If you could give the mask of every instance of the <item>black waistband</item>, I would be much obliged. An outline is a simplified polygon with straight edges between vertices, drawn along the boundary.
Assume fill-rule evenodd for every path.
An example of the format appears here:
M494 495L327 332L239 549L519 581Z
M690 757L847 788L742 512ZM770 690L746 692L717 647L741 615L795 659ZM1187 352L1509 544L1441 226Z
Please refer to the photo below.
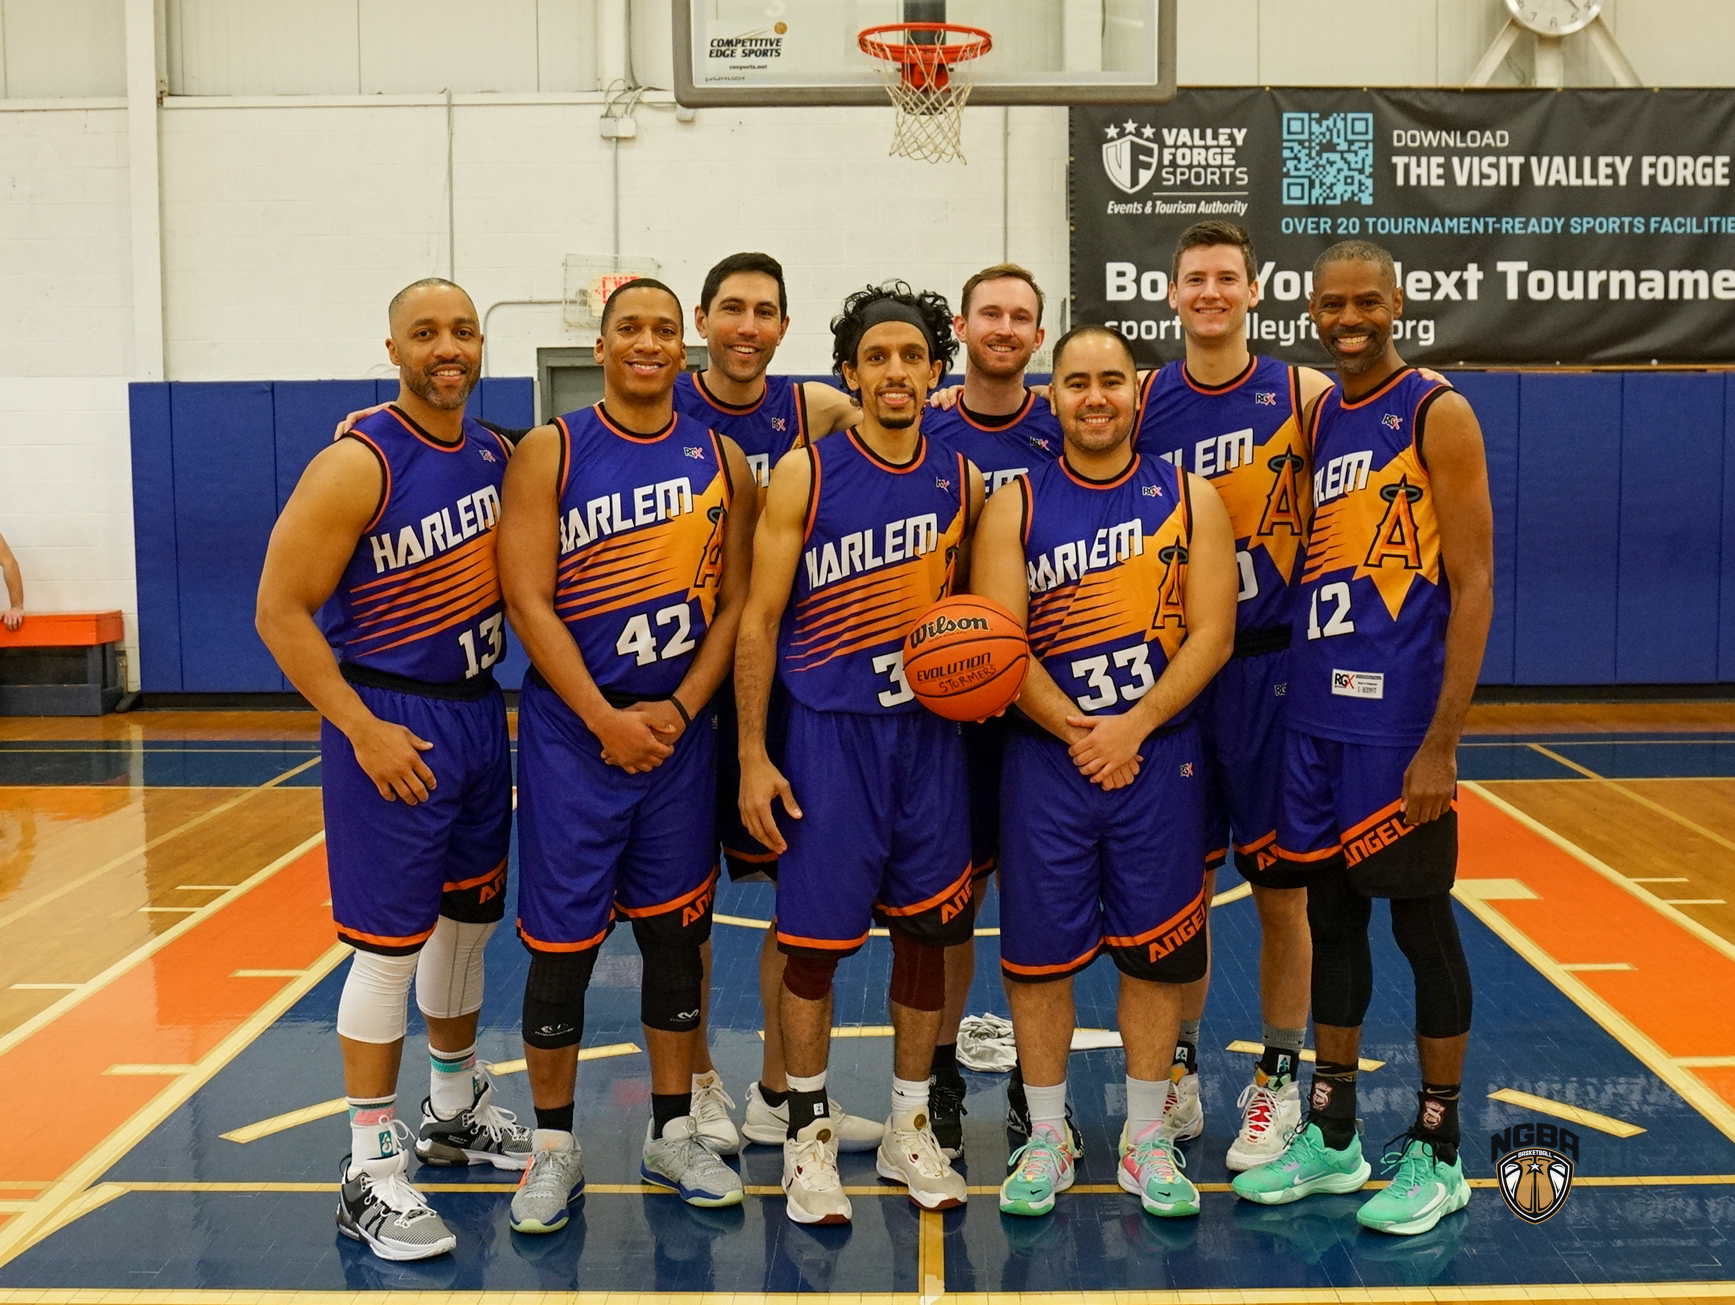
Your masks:
M1265 654L1288 649L1291 645L1292 631L1289 625L1237 630L1232 657L1239 658Z
M608 704L618 709L649 701L669 701L673 694L647 695L627 694L598 687ZM524 682L552 693L556 692L543 675L533 665L526 669Z
M490 671L468 679L454 682L427 682L355 664L340 663L340 672L349 683L378 689L452 701L479 701L499 688Z

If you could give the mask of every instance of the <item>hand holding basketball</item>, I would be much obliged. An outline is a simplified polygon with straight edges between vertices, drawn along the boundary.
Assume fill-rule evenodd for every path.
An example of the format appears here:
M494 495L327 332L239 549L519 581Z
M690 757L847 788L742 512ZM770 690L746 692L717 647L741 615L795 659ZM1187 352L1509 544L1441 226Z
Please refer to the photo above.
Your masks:
M924 613L906 638L904 648L904 674L918 701L936 714L954 721L980 721L1002 712L1016 700L1023 686L1030 659L1029 641L1016 617L999 603L976 595L958 595L941 599Z

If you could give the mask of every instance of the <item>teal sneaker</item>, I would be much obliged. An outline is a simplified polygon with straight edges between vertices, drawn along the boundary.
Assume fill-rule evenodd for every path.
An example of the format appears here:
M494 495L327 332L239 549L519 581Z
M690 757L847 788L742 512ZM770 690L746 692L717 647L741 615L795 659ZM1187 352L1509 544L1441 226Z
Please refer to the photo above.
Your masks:
M1239 1174L1232 1180L1232 1191L1242 1199L1266 1205L1287 1204L1317 1193L1343 1194L1360 1190L1371 1176L1371 1167L1362 1156L1359 1135L1353 1138L1350 1147L1340 1151L1326 1147L1319 1127L1309 1122L1296 1132L1282 1154L1272 1161Z
M1158 1120L1132 1139L1118 1166L1119 1183L1123 1190L1138 1195L1145 1212L1158 1217L1193 1217L1200 1213L1199 1191L1183 1172L1185 1161L1164 1129L1162 1122Z
M1374 1231L1403 1236L1422 1234L1434 1228L1441 1218L1466 1207L1472 1194L1462 1172L1461 1156L1448 1165L1438 1159L1430 1141L1406 1133L1402 1150L1385 1153L1381 1164L1396 1167L1388 1186L1357 1209L1357 1223Z
M1075 1178L1074 1163L1060 1134L1051 1125L1039 1124L1030 1141L1015 1152L1009 1162L1010 1173L1000 1188L1000 1209L1003 1214L1026 1216L1041 1216L1052 1212L1056 1195L1072 1186Z

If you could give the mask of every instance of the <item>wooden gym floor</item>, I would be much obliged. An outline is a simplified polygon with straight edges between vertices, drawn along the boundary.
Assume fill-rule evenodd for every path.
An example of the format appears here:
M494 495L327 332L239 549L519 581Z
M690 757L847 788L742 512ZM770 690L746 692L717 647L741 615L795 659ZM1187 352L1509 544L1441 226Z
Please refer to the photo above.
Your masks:
M857 1215L850 1230L797 1230L781 1214L776 1151L753 1147L740 1162L751 1196L739 1212L699 1212L632 1182L648 1089L636 1020L637 963L629 938L616 934L597 969L578 1105L590 1190L567 1231L534 1240L507 1231L508 1174L426 1171L420 1176L461 1239L457 1254L426 1265L386 1265L334 1234L331 1182L345 1142L332 1024L346 950L334 944L326 908L315 719L280 713L149 713L92 720L0 721L0 1302L434 1300L745 1300L796 1293L836 1300L1000 1302L1730 1300L1735 1290L1735 703L1480 706L1461 754L1463 853L1458 899L1477 989L1476 1029L1466 1076L1463 1149L1477 1191L1468 1211L1418 1239L1388 1239L1356 1229L1352 1197L1260 1210L1230 1197L1221 1161L1250 1061L1234 1044L1258 1038L1255 917L1227 871L1214 915L1215 984L1201 1042L1208 1132L1186 1150L1207 1199L1199 1220L1154 1221L1113 1187L1112 1140L1123 1105L1118 1051L1075 1054L1072 1091L1088 1147L1078 1184L1046 1221L1003 1220L991 1199L1005 1152L1002 1079L973 1074L966 1127L973 1198L966 1211L920 1215L861 1163L846 1165ZM729 886L719 895L713 1050L737 1099L758 1068L755 958L772 897L762 886ZM1361 1107L1370 1151L1409 1122L1415 1077L1406 968L1375 917L1379 988L1369 1021ZM1511 1216L1493 1189L1488 1134L1526 1120L1570 1126L1581 1138L1576 1186L1558 1216L1534 1228ZM865 1114L886 1108L885 982L890 950L876 941L840 973L835 1094ZM507 1105L529 1115L515 1026L524 954L505 928L491 945L482 1044ZM993 969L996 899L988 898L972 1010L1005 1010ZM1113 974L1100 963L1079 984L1081 1025L1111 1024ZM400 1094L408 1116L426 1090L416 1023Z

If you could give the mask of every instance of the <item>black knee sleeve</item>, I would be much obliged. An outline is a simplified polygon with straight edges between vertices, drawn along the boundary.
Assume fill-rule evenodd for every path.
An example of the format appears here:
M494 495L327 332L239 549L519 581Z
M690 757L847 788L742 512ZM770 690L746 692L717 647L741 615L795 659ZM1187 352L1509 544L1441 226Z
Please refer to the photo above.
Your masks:
M895 928L890 932L894 955L890 985L890 1001L910 1009L931 1012L943 1009L945 1002L945 947L917 940Z
M830 995L835 970L840 959L837 955L804 951L789 951L787 956L782 985L796 997L811 1001L823 1001Z
M1442 893L1426 897L1392 900L1392 935L1411 964L1415 982L1416 1032L1426 1038L1452 1038L1467 1032L1471 1021L1472 998L1471 981L1449 894Z
M1312 945L1312 1013L1315 1024L1353 1029L1362 1025L1371 997L1373 978L1368 930L1373 902L1352 888L1340 859L1326 869L1317 870L1308 883L1308 916Z
M550 1050L575 1045L581 1041L584 1024L585 996L596 961L597 949L593 947L578 952L564 953L533 952L526 983L522 1011L522 1034L525 1044L539 1049Z
M699 1027L703 985L702 943L708 934L708 915L703 933L694 925L681 925L679 912L634 920L634 934L643 960L641 986L641 1022L649 1028L673 1032L687 1032Z

